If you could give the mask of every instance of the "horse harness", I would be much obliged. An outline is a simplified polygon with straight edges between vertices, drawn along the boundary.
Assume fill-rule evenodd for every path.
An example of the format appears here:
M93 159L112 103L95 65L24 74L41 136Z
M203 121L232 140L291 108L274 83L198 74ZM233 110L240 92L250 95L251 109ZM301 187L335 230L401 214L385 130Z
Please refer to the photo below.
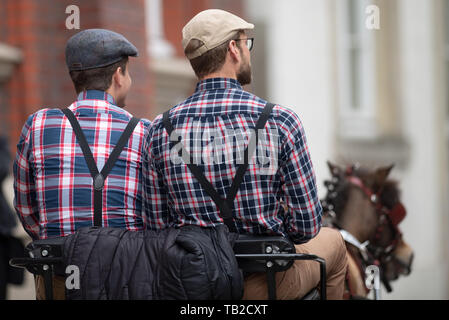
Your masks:
M350 244L358 250L359 257L354 256L350 250L347 250L358 264L362 278L364 278L364 268L370 265L380 266L381 262L388 261L400 241L402 234L397 226L405 218L406 211L401 202L397 202L391 210L381 203L380 197L383 190L383 186L376 192L366 186L362 179L355 175L356 166L348 166L345 172L345 178L350 184L359 188L369 200L379 216L378 224L376 228L374 239L376 240L380 239L383 229L389 224L394 233L391 241L385 246L375 245L375 241L366 240L363 244L353 235L339 226L335 221L336 217L334 210L334 206L325 202L324 207L327 207L327 213L332 217L332 225L338 228L345 242ZM336 198L338 195L337 191L334 191L334 184L338 183L338 179L334 178L331 182L325 184L329 192L333 190L331 198ZM392 291L387 279L381 275L381 279L388 292ZM352 297L352 291L347 280L347 286ZM366 288L368 294L370 289Z

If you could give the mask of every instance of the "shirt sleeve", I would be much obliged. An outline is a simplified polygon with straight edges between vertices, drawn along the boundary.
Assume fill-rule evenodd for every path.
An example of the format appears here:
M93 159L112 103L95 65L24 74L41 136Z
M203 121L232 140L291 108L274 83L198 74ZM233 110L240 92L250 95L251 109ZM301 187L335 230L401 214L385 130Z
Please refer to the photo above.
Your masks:
M145 149L143 163L143 176L144 210L145 211L144 220L147 229L156 230L167 228L169 224L168 197L162 175L157 168L153 152L153 126L150 131L145 142Z
M308 149L307 142L302 124L298 117L294 115L288 130L286 140L283 144L282 149L280 169L283 195L285 203L288 209L285 215L284 221L287 233L293 242L297 244L306 242L317 235L321 227L322 208L318 197L317 190L316 179L310 156Z
M34 115L31 115L28 119L23 127L19 141L17 145L17 152L13 166L14 184L14 194L15 192L14 204L17 214L26 232L34 239L39 239L39 215L32 162L32 126Z

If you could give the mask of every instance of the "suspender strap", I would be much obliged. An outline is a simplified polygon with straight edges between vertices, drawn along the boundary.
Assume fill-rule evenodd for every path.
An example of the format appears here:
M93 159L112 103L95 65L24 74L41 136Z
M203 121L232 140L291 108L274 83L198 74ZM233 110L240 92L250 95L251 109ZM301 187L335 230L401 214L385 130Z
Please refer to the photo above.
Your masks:
M124 131L120 137L118 142L105 164L101 172L99 172L90 148L83 132L75 116L71 110L67 108L61 110L68 119L72 127L82 151L91 175L93 179L94 203L94 226L101 227L102 225L102 209L103 205L102 201L104 182L114 165L134 130L140 119L133 117L129 122Z
M245 173L249 166L249 161L254 151L257 146L258 142L258 131L264 128L274 106L275 105L271 103L267 103L263 110L261 115L256 123L255 134L256 140L255 144L250 144L245 150L245 157L244 163L239 166L232 184L227 197L228 202L231 204L233 203L240 186L243 181L243 176L244 178ZM248 159L248 147L251 145L254 149L249 151L251 155Z
M70 122L79 144L81 148L86 161L88 167L92 177L95 177L99 172L90 148L83 132L76 118L70 109L66 108L61 110L66 116Z
M220 194L217 192L213 186L207 179L202 172L200 168L195 165L190 161L187 165L189 169L212 199L216 204L221 212L224 209L221 207L225 206L225 202L222 198ZM169 119L169 110L163 114L163 122L164 126L170 137L174 129ZM188 156L190 160L192 159L188 154L181 142L181 148L180 153ZM225 222L229 229L231 227ZM233 224L231 225L235 228Z
M187 165L191 172L202 186L207 194L210 196L217 206L224 223L225 223L230 231L237 233L232 214L233 203L249 164L251 158L256 148L258 140L258 129L263 129L274 106L272 103L267 103L263 110L256 124L255 135L251 135L250 142L244 151L244 163L239 166L226 199L223 199L213 186L204 175L200 168L191 161ZM174 130L173 126L169 119L169 111L166 111L163 115L163 124L169 136L170 136ZM187 156L187 158L192 159L181 142L181 148L180 153ZM252 147L250 151L248 147ZM247 157L249 153L251 157ZM254 143L254 138L257 141Z

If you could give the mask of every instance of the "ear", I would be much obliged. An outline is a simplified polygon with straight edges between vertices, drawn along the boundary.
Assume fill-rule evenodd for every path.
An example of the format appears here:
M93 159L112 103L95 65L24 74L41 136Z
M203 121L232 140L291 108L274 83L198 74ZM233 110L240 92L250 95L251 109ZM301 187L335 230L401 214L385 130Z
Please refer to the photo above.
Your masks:
M334 164L329 161L327 161L327 164L329 169L332 176L340 176L342 171L342 170L338 165Z
M240 61L241 58L240 55L241 54L236 42L232 40L231 40L228 45L228 50L230 54L231 59L236 62Z
M114 73L112 77L113 83L119 87L123 86L122 85L123 78L122 69L121 67L118 67Z
M386 181L389 174L394 166L394 164L392 164L392 165L384 167L378 168L375 173L375 182L378 186L382 186L385 182Z

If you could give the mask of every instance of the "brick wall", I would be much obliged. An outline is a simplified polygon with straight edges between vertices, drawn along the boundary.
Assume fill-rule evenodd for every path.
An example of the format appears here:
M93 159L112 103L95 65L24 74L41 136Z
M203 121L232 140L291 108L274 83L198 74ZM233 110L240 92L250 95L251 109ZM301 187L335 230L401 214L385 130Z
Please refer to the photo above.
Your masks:
M152 118L151 105L151 98L154 92L146 48L147 44L145 32L145 0L38 0L0 0L0 41L22 49L24 60L16 69L11 79L0 88L0 125L3 132L9 134L11 151L15 153L15 147L23 124L29 115L39 109L46 107L63 107L68 105L75 99L75 92L66 68L64 52L66 40L80 30L66 30L65 21L68 16L65 12L67 6L73 4L80 8L80 29L97 28L106 28L121 33L137 46L140 54L139 58L131 58L130 71L133 81L133 85L127 100L127 109L137 116ZM175 48L177 57L184 57L181 42L181 29L196 13L209 8L220 8L244 17L241 0L163 0L164 29L166 37Z
M6 122L8 111L6 108L7 98L7 91L5 87L6 86L1 83L0 84L0 135L3 136L8 136L9 129L8 122L7 120ZM0 0L0 21L4 21L6 18L6 7L4 2ZM0 28L0 43L6 36L6 29L4 28Z
M150 97L152 93L151 77L148 66L148 58L146 54L145 19L144 0L123 1L119 0L41 0L37 1L29 0L1 0L0 5L0 41L20 48L24 55L24 59L11 78L4 86L8 94L1 94L2 111L6 110L0 118L1 124L10 123L9 134L11 145L14 152L21 128L28 115L44 107L63 107L69 105L74 99L76 95L66 67L64 53L66 41L74 34L83 29L94 28L107 28L121 33L137 46L140 54L139 58L131 58L130 70L133 80L133 85L127 101L129 111L140 117L147 117L151 112ZM65 8L72 4L78 5L80 9L80 30L68 30L65 26L65 21L68 16L65 12Z
M164 20L164 30L166 38L174 47L176 51L176 55L179 57L184 57L182 45L182 29L186 23L198 13L207 9L220 9L225 10L244 18L243 12L243 5L241 0L192 0L188 1L184 0L163 0Z
M4 85L0 84L0 135L3 136L9 136L8 131L9 133L9 124L7 120L6 122L8 111L6 107L7 97L7 92Z
M139 57L135 58L130 57L130 71L133 82L132 88L127 99L127 110L137 116L150 118L151 112L151 96L153 93L151 75L149 69L149 58L147 54L147 48L145 20L145 0L139 0L125 1L121 0L97 0L99 6L98 10L103 28L111 29L124 35L136 46L139 52Z
M182 45L182 29L187 22L198 13L203 10L208 9L211 5L211 0L198 0L194 1L176 0L163 0L164 29L165 35L168 41L172 44L176 51L176 55L180 57L184 57Z

